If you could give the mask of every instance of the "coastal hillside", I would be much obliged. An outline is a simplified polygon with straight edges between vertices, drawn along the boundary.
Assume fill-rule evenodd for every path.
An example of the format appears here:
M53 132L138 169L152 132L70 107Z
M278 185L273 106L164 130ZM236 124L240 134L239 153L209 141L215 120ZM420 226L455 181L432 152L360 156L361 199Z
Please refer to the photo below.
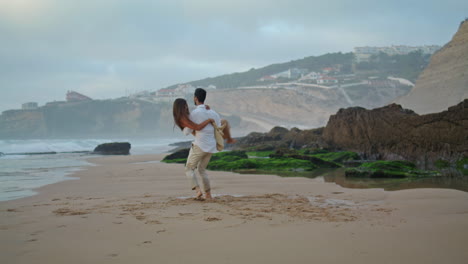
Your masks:
M233 73L172 86L155 92L155 100L163 99L171 103L176 97L183 97L191 101L195 87L205 87L208 91L207 103L227 118L236 122L233 126L234 133L239 136L245 135L252 131L265 132L276 126L307 128L324 126L330 116L340 109L354 106L358 106L370 109L384 106L405 95L410 91L416 78L429 62L431 54L423 51L422 49L399 53L385 53L377 49L365 59L357 59L357 55L353 53L332 53L268 66L239 73Z
M0 139L42 138L65 138L96 137L117 137L122 136L126 137L156 135L164 135L172 132L172 119L171 106L166 103L152 103L139 100L117 99L115 100L94 100L79 102L60 102L50 103L42 107L30 110L12 110L4 111L0 116Z
M405 107L413 110L420 114L430 113L442 111L450 106L458 103L468 97L468 21L464 20L461 24L458 30L450 42L432 56L430 63L427 67L421 74L416 82L414 87L409 94L396 101Z
M324 84L333 84L333 80L352 82L361 81L370 78L368 77L385 79L389 76L399 77L414 82L422 71L428 64L431 54L424 53L420 50L406 53L407 54L396 54L390 55L383 52L372 54L367 60L357 60L355 53L330 53L319 56L311 56L300 59L287 62L268 65L257 69L253 68L244 72L238 72L172 85L165 89L172 90L176 89L182 85L187 85L195 87L215 87L218 89L233 89L256 86L266 86L281 83L286 83L292 80L296 80L300 82L315 83L319 83L318 77L332 77L332 79L326 79L322 80Z
M233 114L240 116L241 120L241 127L233 126L234 131L236 135L244 135L252 131L262 132L269 131L272 127L277 126L306 128L322 126L327 122L329 116L337 111L340 106L348 106L346 99L342 93L337 89L326 89L317 88L298 91L299 90L280 89L254 89L244 90L238 89L215 91L210 91L206 102L224 116L229 116Z
M72 92L78 98L67 98L67 102L53 102L39 108L33 103L20 110L5 110L0 117L0 138L89 137L126 136L157 136L162 135L173 136L177 131L173 131L172 102L177 98L185 98L191 103L195 86L204 86L208 91L207 103L231 123L235 136L242 136L254 131L265 132L278 125L287 127L310 128L324 126L330 116L340 109L355 106L370 108L381 107L408 93L411 89L413 80L429 62L430 54L420 51L404 54L375 53L366 60L357 62L353 53L334 53L271 65L241 73L234 73L178 85L153 92L145 91L115 100L97 100Z
M197 87L199 86L206 87L213 85L220 89L236 88L246 86L256 85L260 83L264 83L264 81L259 81L262 77L267 76L274 75L274 74L287 71L292 68L307 69L310 71L319 71L323 68L338 64L342 65L344 72L351 72L351 68L354 58L353 53L343 53L339 52L337 53L331 53L318 56L311 56L288 62L272 64L258 69L253 68L248 71L232 73L223 75L189 82L188 84ZM169 89L177 88L178 84L167 87Z

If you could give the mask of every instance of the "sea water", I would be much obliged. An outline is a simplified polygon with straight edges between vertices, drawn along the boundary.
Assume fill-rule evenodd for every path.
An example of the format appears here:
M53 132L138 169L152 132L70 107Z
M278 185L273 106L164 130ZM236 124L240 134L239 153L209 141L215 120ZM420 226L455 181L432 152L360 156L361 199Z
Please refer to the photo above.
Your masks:
M131 155L148 154L158 154L168 152L172 147L168 145L176 142L187 140L187 138L161 138L159 139L87 139L63 140L0 140L0 150L4 155L0 155L0 201L11 200L31 196L36 194L36 188L61 181L77 179L71 175L77 171L94 165L86 161L88 158L100 156L82 152L92 151L98 144L113 142L131 142ZM46 153L55 152L57 154L37 154L33 155L24 153Z

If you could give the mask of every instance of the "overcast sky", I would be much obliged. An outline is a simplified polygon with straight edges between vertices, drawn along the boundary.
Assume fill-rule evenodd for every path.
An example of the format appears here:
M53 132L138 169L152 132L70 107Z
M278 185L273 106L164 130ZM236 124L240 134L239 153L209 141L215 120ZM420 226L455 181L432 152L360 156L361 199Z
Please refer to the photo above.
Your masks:
M357 46L419 45L446 44L456 31L460 23L468 14L468 0L435 1L431 0L394 0L390 1L354 0L193 0L0 0L0 111L20 108L21 103L33 101L42 105L49 101L64 100L67 90L74 90L96 99L116 98L138 90L154 90L171 85L233 72L245 71L251 68L331 52L350 52Z

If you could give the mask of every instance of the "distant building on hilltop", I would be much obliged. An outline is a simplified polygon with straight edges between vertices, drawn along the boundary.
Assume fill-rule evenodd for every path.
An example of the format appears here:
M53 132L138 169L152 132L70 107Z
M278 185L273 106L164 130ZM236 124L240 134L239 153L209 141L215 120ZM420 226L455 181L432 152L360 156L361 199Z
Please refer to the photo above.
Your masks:
M320 73L314 72L310 72L310 73L304 76L300 79L298 80L316 80L322 76Z
M355 47L354 50L357 62L368 61L371 56L382 52L389 55L404 55L416 51L420 51L424 54L433 54L442 47L437 45L414 46L416 47L411 46L399 45L393 45L389 47L367 47L369 46L361 47Z
M177 88L175 88L174 92L176 96L183 97L187 94L192 94L194 93L196 88L190 84L180 84L182 85L178 85ZM163 88L162 90L164 90Z
M85 101L89 101L93 100L91 98L81 94L74 91L68 91L66 95L66 98L67 102L74 102Z
M164 88L162 89L156 90L154 100L158 102L171 102L175 100L176 98L181 97L177 91L176 93L176 89L172 89Z
M271 75L267 75L265 76L264 76L257 81L260 81L262 82L267 81L272 81L276 80L276 77L270 76Z
M23 104L22 105L22 110L34 110L38 108L38 103L34 102L28 102Z
M282 72L271 75L271 77L276 78L281 78L296 79L302 77L308 73L309 72L307 69L291 68L287 70Z
M338 79L333 77L326 76L322 76L317 79L317 84L336 84L338 83Z

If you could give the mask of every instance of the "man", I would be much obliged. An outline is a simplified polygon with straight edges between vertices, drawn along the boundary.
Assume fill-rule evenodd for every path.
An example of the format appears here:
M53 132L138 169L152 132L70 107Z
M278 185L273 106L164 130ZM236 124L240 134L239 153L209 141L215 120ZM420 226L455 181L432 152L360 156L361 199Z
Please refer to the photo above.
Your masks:
M198 183L195 170L197 170L202 179L206 199L211 199L211 188L209 179L206 172L206 168L211 158L212 154L217 152L216 145L216 140L214 134L214 127L210 124L206 126L206 127L199 131L195 131L195 139L192 144L187 161L185 169L186 174L191 184L191 188L197 192L197 199L202 199L203 194ZM196 88L194 95L194 102L197 107L190 113L190 120L198 124L210 118L214 120L218 126L221 126L220 116L215 111L206 109L204 102L206 98L206 91L201 88Z

